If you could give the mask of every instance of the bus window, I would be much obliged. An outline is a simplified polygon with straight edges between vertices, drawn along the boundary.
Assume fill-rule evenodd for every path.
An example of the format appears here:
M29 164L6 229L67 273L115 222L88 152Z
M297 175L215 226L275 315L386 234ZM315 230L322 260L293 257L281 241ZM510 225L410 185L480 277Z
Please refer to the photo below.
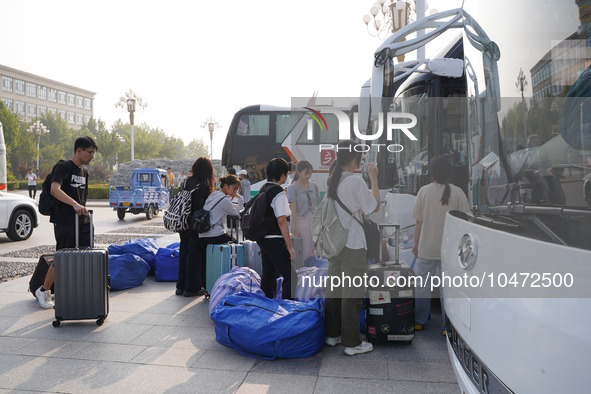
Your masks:
M321 130L317 123L312 120L313 134L314 139L308 139L308 135L307 130L304 130L300 136L297 143L300 145L310 144L308 145L321 144L338 144L339 140L339 123L335 114L322 114L328 126L328 130L325 130L324 124Z
M270 136L270 115L256 115L252 114L250 115L245 115L241 117L237 129L237 136Z
M300 113L292 112L293 113L276 114L276 143L282 143L283 141L292 130L294 127L300 120L304 114Z
M429 99L429 86L420 86L422 87L412 89L403 93L402 97L397 98L395 104L395 108L400 108L401 112L410 113L415 115L417 119L417 124L413 129L413 134L417 139L417 141L411 141L401 133L394 133L394 142L403 146L405 148L399 153L398 160L401 178L399 183L407 185L407 193L416 194L421 187L429 182L428 174L429 152L429 147L434 145L436 141L429 141L430 121L432 114L428 111L431 105Z
M339 140L339 124L338 120L336 116L332 114L325 114L324 117L326 121L329 129L320 133L320 143L334 144L338 144Z

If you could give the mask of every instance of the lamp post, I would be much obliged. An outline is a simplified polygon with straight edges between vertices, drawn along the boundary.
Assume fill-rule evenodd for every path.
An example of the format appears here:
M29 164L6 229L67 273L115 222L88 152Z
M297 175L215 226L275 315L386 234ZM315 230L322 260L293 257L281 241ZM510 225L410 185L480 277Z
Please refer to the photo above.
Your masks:
M30 132L34 133L36 136L37 159L37 172L39 169L39 165L40 165L39 161L40 137L43 133L50 131L41 122L37 120L35 123L31 124L27 131Z
M216 128L221 128L221 126L215 119L210 116L201 126L201 128L207 128L210 134L210 159L213 159L213 132L214 132Z
M366 25L368 33L372 36L382 39L391 33L395 33L413 21L411 16L414 12L417 20L424 18L427 5L425 0L379 0L373 4L370 10L371 15L365 15L362 20ZM422 60L425 56L424 46L417 48L417 58ZM405 60L403 54L399 59L400 63ZM424 35L424 31L420 29L418 36ZM437 10L432 10L431 14L437 13Z
M121 96L119 100L115 105L115 107L125 110L126 107L130 115L131 137L131 161L135 160L134 159L134 112L147 108L147 103L144 103L142 97L140 97L131 89L125 93L125 96Z
M521 67L518 75L517 80L515 84L516 88L521 91L523 110L523 120L524 138L525 138L527 142L527 138L526 121L527 115L526 110L527 110L526 106L526 102L524 96L524 91L528 84L526 77Z

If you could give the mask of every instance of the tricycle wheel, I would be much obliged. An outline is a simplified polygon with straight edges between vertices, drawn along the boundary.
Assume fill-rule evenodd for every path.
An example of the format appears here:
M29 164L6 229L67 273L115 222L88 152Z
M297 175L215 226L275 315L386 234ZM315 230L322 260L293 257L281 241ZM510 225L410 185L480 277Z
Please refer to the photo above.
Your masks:
M119 219L120 220L124 220L126 212L126 211L122 209L118 209L117 211L117 215Z
M154 206L151 204L150 204L146 212L146 216L147 220L151 220L153 218L154 214Z

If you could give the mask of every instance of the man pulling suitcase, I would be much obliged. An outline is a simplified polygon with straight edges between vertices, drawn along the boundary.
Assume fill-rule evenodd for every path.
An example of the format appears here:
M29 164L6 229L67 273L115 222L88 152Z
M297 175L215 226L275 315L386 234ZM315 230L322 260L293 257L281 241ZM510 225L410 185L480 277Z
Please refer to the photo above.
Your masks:
M91 245L91 239L90 222L86 205L88 190L88 171L82 166L89 164L95 156L98 147L93 138L88 136L78 138L74 145L74 154L71 160L58 162L52 171L51 190L51 196L53 203L50 218L50 222L54 223L54 233L56 241L56 250L76 247L75 219L79 220L80 233L79 245L83 247ZM51 287L54 281L54 266L49 266L43 285L33 291L40 304L43 308L50 309L54 306L51 296Z

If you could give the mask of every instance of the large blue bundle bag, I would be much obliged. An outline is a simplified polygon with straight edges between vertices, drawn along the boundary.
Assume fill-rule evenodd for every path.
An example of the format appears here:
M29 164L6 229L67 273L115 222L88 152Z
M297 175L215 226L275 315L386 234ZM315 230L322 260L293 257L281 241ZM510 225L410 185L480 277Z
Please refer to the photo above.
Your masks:
M136 255L127 254L123 255L109 255L109 264L110 286L112 290L122 290L136 287L143 283L150 270L150 266L140 257Z
M315 256L311 256L304 262L304 266L307 267L313 267L324 268L328 269L329 264L329 260L325 257L321 257L319 258Z
M260 287L260 278L257 272L247 267L234 266L232 270L222 275L215 283L210 293L209 310L210 318L215 307L221 302L224 297L242 292L247 292L256 293L264 296L264 293Z
M325 334L323 310L321 300L317 299L307 302L301 302L278 299L270 299L260 294L241 292L235 295L225 297L213 310L212 317L215 323L216 340L220 343L233 348L244 356L263 359L288 358L302 358L314 356L324 346Z
M154 271L155 265L155 257L159 247L155 238L142 238L144 239L131 240L127 241L121 245L110 245L108 248L109 255L123 255L127 254L136 255L140 257L149 264L151 272Z
M298 275L297 286L295 290L295 299L298 301L308 301L317 298L324 300L326 291L326 279L328 272L328 268L321 268L313 266L308 267L301 267L296 271Z
M178 277L179 257L179 249L159 248L156 254L154 266L155 270L155 281L177 281Z

